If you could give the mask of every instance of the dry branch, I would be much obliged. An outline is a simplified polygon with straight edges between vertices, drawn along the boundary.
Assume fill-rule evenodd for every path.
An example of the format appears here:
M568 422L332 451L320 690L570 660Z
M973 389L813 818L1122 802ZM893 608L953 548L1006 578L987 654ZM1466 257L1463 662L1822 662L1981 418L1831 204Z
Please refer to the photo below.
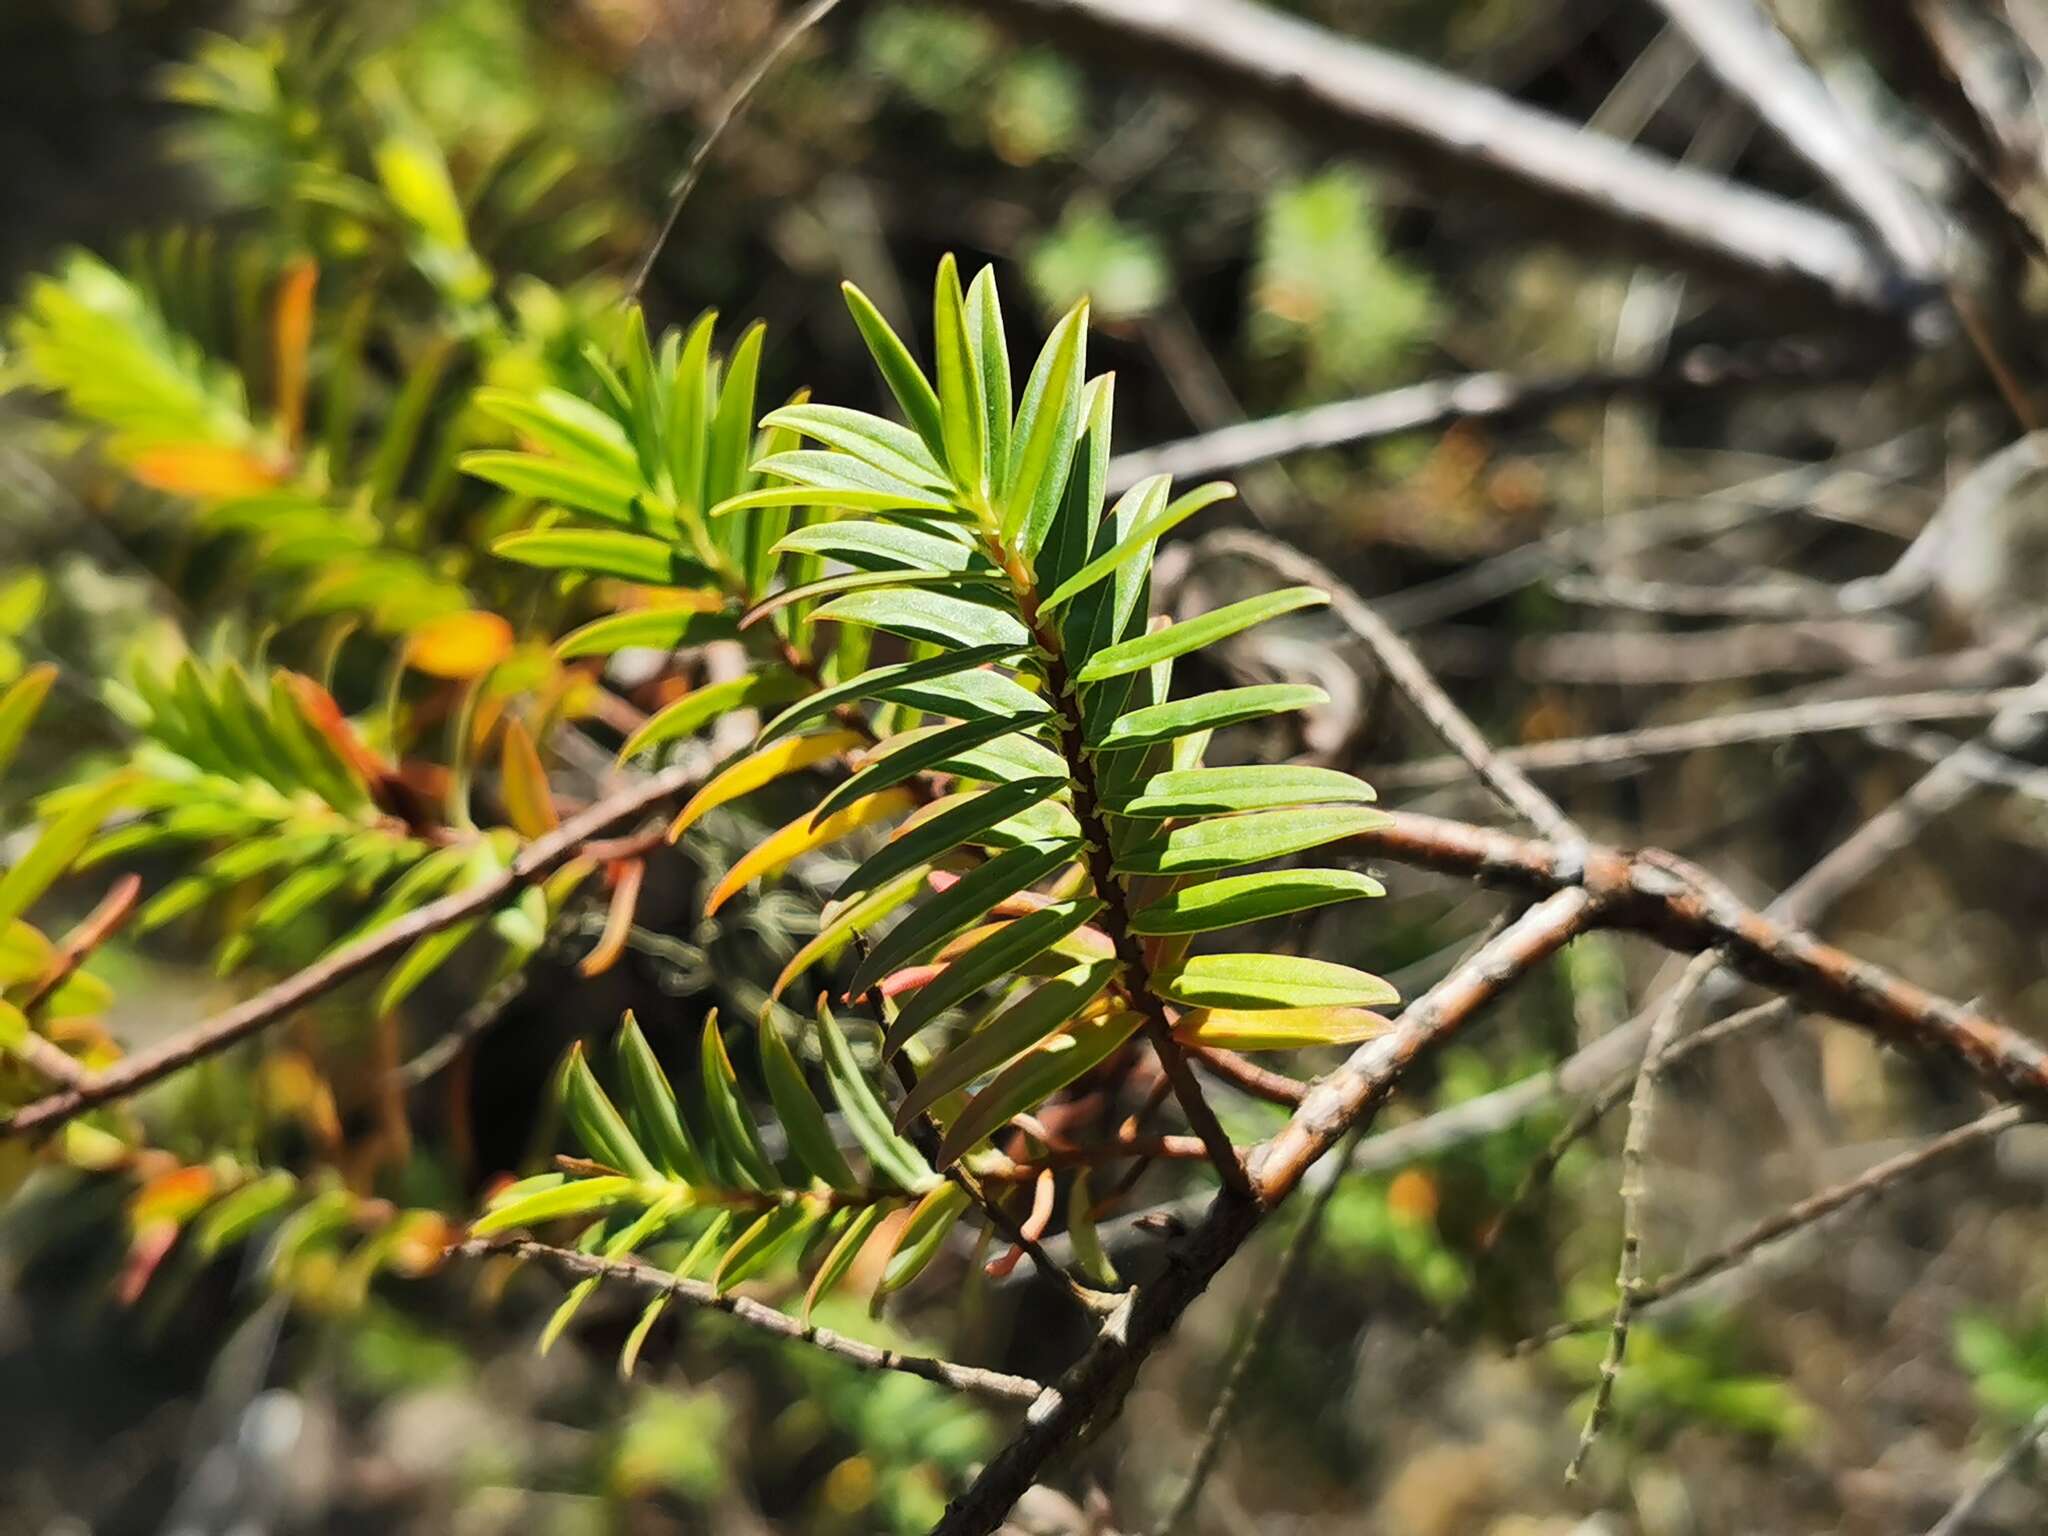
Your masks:
M1429 381L1232 425L1112 458L1107 488L1115 494L1149 475L1164 473L1184 480L1227 473L1301 453L1378 440L1462 420L1491 420L1522 416L1578 401L1634 392L1660 398L1753 385L1828 381L1864 371L1882 355L1870 349L1785 340L1733 353L1719 347L1700 347L1650 368L1588 371L1546 376L1493 371Z
M1820 293L1847 308L1903 315L1927 298L1927 291L1861 233L1831 216L1655 156L1457 77L1244 0L999 0L990 8L1019 27L1046 32L1123 61L1141 55L1149 67L1178 74L1226 101L1258 105L1337 140L1395 160L1425 185L1513 196L1570 225L1575 244L1602 233L1631 249L1781 287Z
M750 1326L781 1337L806 1343L863 1368L895 1371L919 1377L964 1392L1001 1401L1032 1402L1044 1393L1042 1385L1028 1378L879 1347L846 1337L830 1329L810 1326L766 1304L732 1292L720 1292L708 1283L686 1279L634 1259L614 1260L521 1239L507 1241L471 1240L452 1251L471 1260L501 1253L544 1262L566 1275L615 1281L667 1295L696 1306L721 1311Z
M1745 100L1791 149L1818 171L1837 198L1877 233L1901 271L1928 281L1938 281L1943 267L1943 232L1933 210L1886 162L1886 147L1867 126L1853 119L1754 0L1655 0L1659 8L1687 38L1713 73Z
M1561 773L1590 768L1618 769L1640 766L1646 759L1752 743L1775 743L1802 736L1862 730L1914 722L1984 718L2026 701L2032 689L2015 688L1983 691L1944 690L1860 699L1829 700L1742 712L1600 736L1561 739L1496 750L1496 758L1531 774ZM1380 768L1369 775L1375 786L1383 791L1435 788L1461 783L1468 769L1461 758L1449 755Z

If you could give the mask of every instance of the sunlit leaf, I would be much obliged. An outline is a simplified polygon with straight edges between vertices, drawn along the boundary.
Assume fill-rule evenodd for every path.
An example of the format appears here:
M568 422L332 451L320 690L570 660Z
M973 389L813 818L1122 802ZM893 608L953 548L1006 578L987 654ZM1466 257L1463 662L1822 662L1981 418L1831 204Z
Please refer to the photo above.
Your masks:
M1160 819L1318 804L1363 803L1377 799L1371 786L1340 770L1289 764L1177 769L1152 775L1136 796L1116 808L1119 815L1135 818Z
M662 604L600 618L573 631L556 644L556 655L564 659L611 654L630 647L663 650L691 649L718 640L733 638L738 632L738 619L732 613L700 610L679 604Z
M0 929L6 929L67 872L110 813L134 791L138 782L133 774L124 772L106 779L41 828L38 837L0 880Z
M609 530L556 528L508 534L493 542L492 551L502 558L537 568L561 569L658 586L695 586L713 581L712 572L676 545L639 534Z
M1237 1009L1225 1007L1192 1009L1180 1016L1173 1033L1182 1044L1242 1051L1292 1049L1357 1042L1377 1037L1390 1027L1387 1019L1363 1008L1343 1006Z
M1328 595L1311 587L1294 587L1249 598L1108 647L1093 654L1076 676L1081 683L1095 682L1144 669L1209 646L1253 626L1289 612L1328 603Z
M1200 731L1206 731L1328 703L1328 695L1320 688L1306 685L1272 684L1218 690L1198 697L1138 708L1122 715L1092 737L1090 744L1102 751L1121 751L1161 744Z
M865 295L850 282L841 284L845 300L856 324L886 383L936 462L946 453L939 400L931 385L904 344Z
M803 855L829 845L872 824L903 813L915 804L915 795L907 789L892 789L851 804L819 822L806 813L768 836L736 861L707 896L704 911L707 918L754 880L772 875Z
M1144 935L1199 933L1293 913L1344 901L1385 894L1380 882L1357 872L1303 868L1233 876L1181 888L1141 908L1131 916L1130 931Z
M946 593L909 589L850 592L820 607L810 616L813 623L828 621L864 625L906 638L936 644L960 654L988 647L1023 648L1031 638L1021 621L1002 609Z
M1188 874L1228 868L1281 857L1386 826L1387 814L1372 808L1353 805L1299 808L1238 814L1176 824L1159 837L1133 846L1118 858L1116 868L1125 874Z
M1103 906L1101 899L1089 898L1053 904L1005 924L952 960L938 978L919 990L890 1026L882 1049L889 1056L949 1009L1000 978L1008 976L1090 920Z
M1370 1007L1399 1002L1398 992L1383 979L1341 964L1293 956L1248 954L1198 955L1154 974L1155 985L1163 997L1198 1007L1253 1010L1273 1008Z
M618 752L621 762L693 733L710 721L738 709L779 703L808 694L809 684L794 673L774 667L696 689L666 705L631 734Z
M704 784L676 816L667 833L671 843L710 811L745 796L775 780L810 767L840 759L866 742L866 736L852 730L829 730L812 736L787 738L741 757Z
M946 1132L937 1158L942 1170L1023 1111L1034 1109L1050 1096L1102 1062L1137 1030L1143 1020L1136 1013L1122 1012L1098 1019L1078 1022L1044 1040L1042 1044L998 1074L994 1080L972 1098Z

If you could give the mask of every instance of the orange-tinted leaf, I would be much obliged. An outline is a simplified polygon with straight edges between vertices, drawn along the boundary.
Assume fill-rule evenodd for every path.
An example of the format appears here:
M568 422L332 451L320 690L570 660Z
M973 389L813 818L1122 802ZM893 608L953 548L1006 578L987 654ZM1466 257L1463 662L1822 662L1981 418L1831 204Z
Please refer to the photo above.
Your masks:
M189 1166L176 1169L148 1181L131 1197L129 1213L133 1228L138 1232L158 1222L181 1225L205 1205L216 1193L217 1181L212 1171L204 1166Z
M276 414L286 443L297 444L304 419L308 353L311 339L318 268L311 259L302 259L288 267L278 287L273 328Z
M1387 1018L1364 1008L1346 1006L1261 1009L1198 1008L1183 1013L1174 1030L1175 1038L1183 1044L1246 1051L1307 1048L1312 1046L1356 1043L1382 1034L1390 1027Z
M609 969L623 952L629 939L645 871L645 860L638 858L620 860L613 867L615 872L605 926L598 943L581 962L579 970L584 977L595 976Z
M704 914L709 917L753 880L778 872L803 854L831 844L875 822L904 812L916 803L916 796L909 789L896 788L860 799L814 824L811 814L806 812L756 845L732 866L708 896Z
M785 738L730 765L701 787L673 821L667 835L672 842L709 811L752 792L775 779L845 754L863 743L866 738L851 730L832 730L814 736Z
M331 695L315 680L302 674L281 669L276 675L290 691L304 718L367 785L375 786L392 776L393 769L364 743Z
M208 500L221 500L258 494L277 486L281 477L265 462L244 450L211 444L197 443L159 446L141 451L130 461L130 471L136 480L159 491Z
M555 829L559 821L545 771L531 734L520 720L507 721L502 742L502 793L508 815L514 828L527 838L537 838Z
M432 619L414 630L408 640L407 659L413 667L430 675L462 681L479 676L506 658L513 650L514 638L510 624L498 614L480 610L468 610Z

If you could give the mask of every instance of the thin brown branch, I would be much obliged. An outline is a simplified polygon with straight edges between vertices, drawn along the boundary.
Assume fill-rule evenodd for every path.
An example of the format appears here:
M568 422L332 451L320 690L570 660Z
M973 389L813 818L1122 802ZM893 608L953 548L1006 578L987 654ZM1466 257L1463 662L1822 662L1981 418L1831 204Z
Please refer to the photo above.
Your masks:
M1943 233L1933 209L1887 164L1887 148L1869 126L1854 119L1753 0L1655 0L1658 7L1688 39L1714 74L1748 103L1790 148L1819 172L1840 200L1876 232L1901 271L1926 282L1939 279L1943 264Z
M1191 1057L1199 1065L1246 1094L1267 1102L1291 1106L1298 1104L1307 1092L1308 1085L1300 1080L1262 1066L1239 1053L1218 1047L1198 1047L1191 1051Z
M1778 742L1801 736L1861 730L1913 722L1985 718L2027 700L2032 689L2012 688L1983 691L1935 691L1868 698L1829 700L1741 712L1605 735L1561 739L1496 750L1498 758L1530 774L1561 773L1590 768L1625 768L1639 765L1646 759L1745 744ZM1386 791L1442 787L1460 782L1468 769L1461 758L1448 755L1378 769L1370 775L1376 787Z
M989 9L1018 25L1068 38L1120 62L1142 56L1148 69L1178 74L1233 104L1257 105L1351 145L1377 150L1416 173L1421 184L1511 198L1569 225L1576 243L1604 234L1630 247L1769 285L1820 293L1851 309L1903 313L1925 299L1925 286L1902 276L1896 263L1855 229L1832 217L1666 160L1473 83L1245 0L1001 0Z
M1643 1209L1647 1194L1646 1169L1657 1091L1668 1055L1692 1003L1719 963L1711 950L1695 958L1658 1011L1631 1086L1629 1123L1622 1153L1622 1235L1616 1285L1617 1296L1607 1347L1581 1433L1563 1478L1568 1486L1577 1481L1611 1411L1613 1396L1626 1355L1640 1275Z
M2038 1450L2044 1439L2048 1439L2048 1406L2044 1406L2006 1450L1961 1496L1937 1524L1929 1529L1927 1536L1962 1536L1977 1508L1997 1485L2018 1471Z
M1153 1536L1172 1536L1192 1515L1236 1417L1248 1371L1287 1312L1284 1306L1317 1241L1325 1211L1350 1166L1361 1136L1356 1127L1347 1136L1337 1156L1331 1178L1313 1192L1305 1214L1286 1245L1276 1273L1235 1354L1209 1414L1200 1441L1185 1478L1169 1509L1152 1527Z
M727 129L744 114L759 87L786 52L836 8L840 0L814 0L782 26L737 81L720 104L710 124L669 193L663 219L628 284L628 297L637 299L643 291L658 255L675 229L683 207Z
M1653 1281L1636 1283L1632 1289L1632 1308L1638 1312L1678 1297L1753 1258L1763 1248L1855 1205L1881 1195L1929 1171L1948 1158L1998 1136L2032 1118L2026 1109L2007 1105L1875 1165L1862 1174L1809 1196L1758 1222L1730 1242ZM1584 1318L1561 1323L1515 1346L1515 1354L1531 1353L1558 1340L1596 1330L1606 1319Z
M1198 547L1198 556L1255 559L1288 580L1313 585L1328 593L1334 615L1371 649L1381 669L1470 770L1509 807L1547 835L1560 841L1577 841L1581 835L1563 811L1515 765L1502 759L1441 687L1405 640L1360 596L1326 567L1280 542L1241 530L1226 530L1204 538Z
M347 980L393 956L417 940L491 908L516 891L544 877L600 833L694 786L703 776L702 766L689 762L664 769L577 814L552 832L526 845L504 870L429 904L338 950L242 1003L145 1050L134 1053L84 1083L34 1100L0 1123L0 1135L20 1136L45 1132L94 1107L126 1097L199 1060L215 1055L253 1036Z
M657 1269L641 1261L609 1259L521 1239L507 1241L471 1240L452 1250L463 1258L478 1259L500 1254L541 1261L567 1276L615 1281L670 1296L696 1306L722 1312L763 1332L802 1342L863 1368L897 1371L991 1400L1030 1403L1042 1397L1046 1388L1027 1378L867 1344L825 1328L810 1326L760 1301Z
M132 874L121 877L85 918L66 934L53 958L19 1006L32 1020L40 1008L78 969L91 954L119 931L133 914L141 889L141 878Z
M932 1536L988 1536L1054 1456L1118 1412L1140 1366L1273 1206L1296 1186L1304 1170L1355 1125L1363 1131L1410 1066L1472 1019L1512 983L1581 928L1594 905L1584 890L1567 888L1543 900L1407 1008L1390 1032L1361 1047L1344 1067L1315 1086L1281 1135L1254 1157L1255 1198L1224 1189L1199 1225L1171 1247L1159 1278L1126 1294L1092 1346L1034 1408L1021 1432L985 1466L969 1489L953 1501Z
M1735 351L1703 346L1646 367L1541 375L1499 370L1436 379L1204 431L1195 436L1116 456L1109 465L1108 488L1112 495L1150 475L1164 473L1182 480L1231 473L1299 454L1377 441L1461 421L1488 421L1527 417L1567 404L1624 393L1663 399L1763 385L1824 382L1868 372L1885 354L1869 347L1785 339Z

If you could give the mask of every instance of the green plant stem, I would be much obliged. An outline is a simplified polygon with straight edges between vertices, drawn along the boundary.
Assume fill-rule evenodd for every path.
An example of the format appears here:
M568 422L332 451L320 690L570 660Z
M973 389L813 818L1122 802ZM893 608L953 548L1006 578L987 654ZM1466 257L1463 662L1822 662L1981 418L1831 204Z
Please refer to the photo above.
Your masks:
M1060 704L1056 718L1060 749L1069 773L1074 812L1084 834L1086 863L1096 896L1106 904L1096 921L1112 941L1128 993L1189 1124L1203 1142L1227 1189L1248 1196L1252 1189L1242 1159L1208 1103L1184 1053L1172 1035L1173 1022L1155 988L1143 946L1131 929L1128 893L1113 866L1114 857L1093 758L1082 734L1078 693L1056 625L1041 613L1035 577L1020 556L1005 547L996 531L984 525L988 551L1010 578L1020 612L1032 636L1048 687Z

